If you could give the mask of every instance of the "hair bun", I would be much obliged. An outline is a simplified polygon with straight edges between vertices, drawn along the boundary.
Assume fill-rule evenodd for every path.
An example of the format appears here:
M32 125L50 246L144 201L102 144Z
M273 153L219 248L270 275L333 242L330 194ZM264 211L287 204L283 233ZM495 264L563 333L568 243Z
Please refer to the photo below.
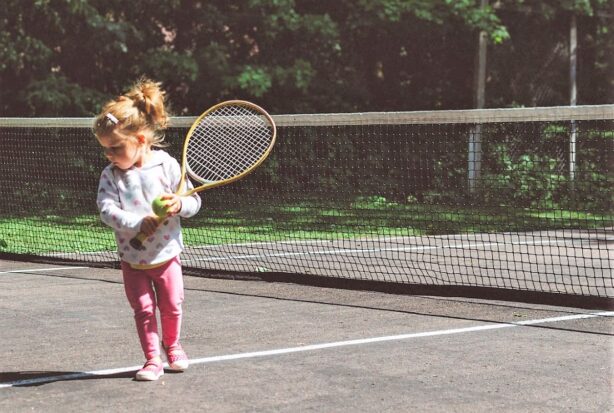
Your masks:
M165 108L165 94L161 87L161 83L153 81L147 78L140 78L126 96L133 100L133 104L146 116L150 124L158 128L163 129L167 127L169 120Z

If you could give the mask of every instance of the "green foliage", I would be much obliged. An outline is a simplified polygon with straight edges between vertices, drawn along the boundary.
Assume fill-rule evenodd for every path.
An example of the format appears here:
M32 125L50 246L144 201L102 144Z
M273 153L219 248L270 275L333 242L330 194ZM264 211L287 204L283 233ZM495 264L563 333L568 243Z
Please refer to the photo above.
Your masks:
M474 0L445 0L445 3L450 6L455 14L460 16L471 26L485 31L490 34L491 41L497 45L510 38L507 28L501 24L500 20L490 5L488 5L484 8L476 8Z
M537 154L524 154L515 159L510 155L508 146L498 145L495 147L496 165L494 170L483 176L480 181L481 198L489 204L509 204L522 207L541 206L551 207L559 200L557 194L566 182L565 176L561 175L558 168L558 160Z
M0 116L92 116L105 99L117 95L143 73L164 82L177 114L196 114L209 105L224 98L254 99L276 113L404 110L471 107L473 103L473 66L477 32L484 29L490 38L488 106L567 104L567 72L561 45L567 42L569 12L577 13L580 38L579 72L580 102L606 103L614 71L610 57L614 51L608 0L577 0L534 2L506 0L481 8L475 0L342 0L331 2L308 0L221 0L185 2L177 0L154 3L147 0L45 0L29 1L7 0L0 11Z
M481 177L478 196L479 202L489 205L503 205L527 208L556 209L563 208L602 211L611 211L614 199L610 184L606 175L607 161L598 154L600 147L589 147L578 152L577 171L572 181L566 168L561 168L561 160L547 155L533 152L512 156L510 146L499 144L494 147L495 161L488 172Z
M240 89L245 91L249 94L256 97L260 97L270 90L272 85L272 80L270 75L262 68L257 68L249 65L244 68L236 80ZM235 79L231 78L231 86Z
M510 40L488 50L488 66L489 82L487 87L488 107L540 106L569 105L569 45L571 15L577 16L577 64L578 104L612 103L611 85L614 80L614 62L611 58L614 54L614 32L608 28L612 27L612 0L552 0L542 1L506 0L498 3L496 13L510 34Z
M99 105L102 100L106 97L103 94L91 89L83 89L78 85L69 81L66 77L52 73L47 77L30 83L20 95L29 113L31 114L39 112L53 114L63 113L65 111L82 114L90 112Z

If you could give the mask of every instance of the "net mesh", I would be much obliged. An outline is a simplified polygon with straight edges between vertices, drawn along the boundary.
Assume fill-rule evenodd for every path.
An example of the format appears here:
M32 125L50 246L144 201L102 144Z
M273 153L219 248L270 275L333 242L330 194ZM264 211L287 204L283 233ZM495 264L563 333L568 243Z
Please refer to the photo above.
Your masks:
M203 207L197 216L183 221L186 250L182 256L184 267L208 272L300 274L311 277L380 281L393 284L471 286L613 298L611 246L614 241L614 219L611 163L614 144L614 104L594 107L433 112L306 115L277 115L278 139L270 158L251 175L236 183L201 193ZM0 179L5 205L0 211L0 256L34 256L94 263L117 263L116 247L111 230L99 222L95 202L98 178L106 162L91 132L91 119L0 119ZM179 159L183 139L193 118L174 118L175 127L167 133L168 151Z

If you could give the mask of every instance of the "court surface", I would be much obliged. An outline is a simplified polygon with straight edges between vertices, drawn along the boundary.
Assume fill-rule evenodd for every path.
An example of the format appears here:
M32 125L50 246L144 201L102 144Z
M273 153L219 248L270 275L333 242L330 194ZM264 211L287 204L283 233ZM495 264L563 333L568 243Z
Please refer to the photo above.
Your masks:
M166 373L158 382L140 383L131 378L144 361L118 270L0 261L0 302L3 357L0 372L0 412L206 411L217 412L426 412L601 412L612 411L612 365L614 345L614 312L454 297L411 296L324 288L257 281L235 281L185 276L186 294L182 343L194 363L186 373Z

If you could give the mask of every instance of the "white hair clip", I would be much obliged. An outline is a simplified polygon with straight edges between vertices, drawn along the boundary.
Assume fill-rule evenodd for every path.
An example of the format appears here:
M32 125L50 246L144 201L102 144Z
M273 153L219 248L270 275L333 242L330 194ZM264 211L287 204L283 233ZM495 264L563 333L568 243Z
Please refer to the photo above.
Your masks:
M105 116L114 124L116 125L120 122L119 121L113 114L109 113L108 112Z

